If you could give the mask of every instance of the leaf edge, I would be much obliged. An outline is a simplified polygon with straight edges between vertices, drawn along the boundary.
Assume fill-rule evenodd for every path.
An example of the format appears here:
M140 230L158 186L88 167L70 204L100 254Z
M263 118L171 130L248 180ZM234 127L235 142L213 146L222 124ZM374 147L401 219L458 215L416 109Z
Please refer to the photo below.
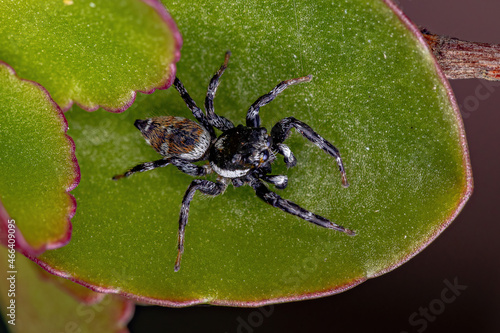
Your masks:
M38 256L47 250L57 249L68 244L71 238L72 228L71 219L75 216L77 203L75 198L70 192L77 187L81 179L81 174L80 169L75 152L76 147L73 139L67 133L69 126L62 110L52 98L49 92L40 84L34 81L25 79L19 77L13 67L0 59L0 66L6 67L9 72L22 82L33 85L46 95L47 100L54 108L61 121L61 130L69 144L70 150L70 159L73 165L73 170L74 178L69 180L69 184L65 191L70 200L70 208L66 217L67 225L66 232L57 240L53 241L49 241L38 247L34 247L29 244L24 237L20 229L15 224L15 248L20 252L27 257L34 256ZM7 210L0 200L0 229L5 236L0 238L0 243L7 246L7 236L8 224L11 218Z

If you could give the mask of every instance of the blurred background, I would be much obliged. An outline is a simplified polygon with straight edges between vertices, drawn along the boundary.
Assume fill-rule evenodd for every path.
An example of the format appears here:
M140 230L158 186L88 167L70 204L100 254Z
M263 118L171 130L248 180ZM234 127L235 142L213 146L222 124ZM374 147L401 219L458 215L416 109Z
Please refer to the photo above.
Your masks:
M487 91L483 85L487 82L473 79L450 81L462 111L469 145L474 177L474 193L458 218L426 249L401 267L380 277L369 280L351 290L325 298L277 305L261 309L251 308L247 309L209 306L199 306L177 309L148 306L137 306L135 315L129 325L131 333L156 331L175 332L297 332L312 331L347 332L500 332L500 264L500 243L497 238L500 233L500 84L489 85ZM467 40L500 44L500 0L397 0L398 4L412 21L434 33L451 36ZM490 93L488 97L480 94L486 91Z

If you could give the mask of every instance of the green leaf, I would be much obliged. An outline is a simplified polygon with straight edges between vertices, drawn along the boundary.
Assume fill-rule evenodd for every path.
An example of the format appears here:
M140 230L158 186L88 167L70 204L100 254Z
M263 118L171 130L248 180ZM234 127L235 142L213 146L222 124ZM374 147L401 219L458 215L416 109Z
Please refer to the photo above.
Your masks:
M185 1L164 1L177 19L186 43L177 74L198 104L202 105L209 79L222 62L225 50L232 50L229 68L222 79L215 101L215 111L237 123L244 123L246 111L252 103L282 80L312 74L314 80L289 88L261 110L262 125L269 129L281 118L293 116L307 123L339 149L343 157L351 187L342 188L338 170L333 159L296 132L286 141L299 161L296 167L287 169L280 156L274 167L274 173L289 175L289 186L279 194L314 212L356 231L355 237L318 227L267 205L257 198L250 187L229 188L220 197L208 198L197 193L191 205L182 268L174 274L180 202L192 178L169 166L115 182L110 178L137 164L161 158L144 140L133 124L135 120L160 115L175 115L194 119L174 89L142 97L126 112L116 115L100 111L90 114L74 108L67 114L81 167L82 181L74 193L79 205L74 221L74 235L71 243L64 248L44 253L38 261L57 274L67 274L96 290L119 293L150 303L175 306L202 303L240 305L244 306L316 297L339 292L396 267L420 251L448 225L464 204L471 192L470 166L462 124L447 83L437 68L426 46L385 3L377 0L340 2L304 0L280 4L279 11L271 1L196 2Z
M56 285L63 291L69 295L73 296L77 300L85 304L93 304L101 302L106 295L101 293L95 292L87 288L68 279L55 276L46 271L42 269L36 269L40 279Z
M67 280L52 275L48 276L44 274L42 269L28 259L22 256L17 256L15 260L16 273L12 273L2 269L0 273L0 302L2 309L1 313L4 320L11 333L22 332L123 332L133 313L134 307L132 302L116 296L107 295L103 297L81 286ZM94 301L91 303L83 303L76 299L65 291L68 287L72 289L73 293L84 295ZM7 262L8 258L8 250L0 246L0 259L2 263ZM62 284L68 286L61 289ZM16 324L10 324L9 320ZM11 313L16 316L9 316ZM69 287L69 283L74 285Z
M8 63L17 70L20 77L36 81L43 85L51 94L54 100L64 109L68 109L74 101L86 109L95 110L100 106L112 111L125 110L134 100L136 91L151 93L156 89L165 89L170 85L175 74L175 63L178 59L181 40L177 27L164 7L156 0L144 0L108 1L104 0L74 1L45 1L31 0L23 2L8 0L0 3L0 36L0 59Z
M35 83L19 79L11 68L0 61L0 142L2 146L2 153L0 159L0 227L2 231L0 239L3 244L7 244L8 224L15 225L15 246L27 255L37 255L46 250L59 247L67 243L71 234L70 219L75 211L74 198L67 193L76 186L80 178L79 168L75 158L73 141L66 135L67 124L61 111L42 87ZM14 246L12 238L9 243Z

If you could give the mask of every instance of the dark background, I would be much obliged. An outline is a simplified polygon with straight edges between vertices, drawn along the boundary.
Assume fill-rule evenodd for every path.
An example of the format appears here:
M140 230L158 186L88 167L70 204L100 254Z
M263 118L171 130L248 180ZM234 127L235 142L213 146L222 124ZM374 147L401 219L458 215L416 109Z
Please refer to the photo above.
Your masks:
M492 91L490 96L482 97L481 93L488 92L483 85L485 81L475 80L452 80L452 86L462 110L470 151L474 177L474 193L462 212L449 228L421 253L399 268L378 278L372 279L344 293L319 299L275 305L263 308L269 312L265 316L259 309L200 306L177 309L148 306L137 306L136 313L129 326L131 333L156 331L175 332L296 332L314 331L347 332L500 332L500 271L499 267L500 247L500 179L499 175L500 141L500 83L489 87ZM432 32L480 42L500 43L500 0L399 0L399 5L415 24L428 28ZM455 297L448 287L445 281L467 287ZM433 315L430 309L427 320L420 312L429 307L438 315ZM409 320L413 314L413 325Z

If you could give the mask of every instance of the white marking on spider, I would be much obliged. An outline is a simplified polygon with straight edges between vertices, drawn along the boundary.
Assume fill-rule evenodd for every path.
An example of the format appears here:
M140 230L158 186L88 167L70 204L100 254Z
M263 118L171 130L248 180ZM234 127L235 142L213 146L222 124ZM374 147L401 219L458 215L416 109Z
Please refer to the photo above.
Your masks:
M250 170L251 169L235 170L230 170L222 169L212 162L210 163L212 168L215 172L223 177L230 178L237 178L246 175Z
M147 133L151 124L153 120L151 119L149 119L146 126L143 130L142 132L145 133Z

